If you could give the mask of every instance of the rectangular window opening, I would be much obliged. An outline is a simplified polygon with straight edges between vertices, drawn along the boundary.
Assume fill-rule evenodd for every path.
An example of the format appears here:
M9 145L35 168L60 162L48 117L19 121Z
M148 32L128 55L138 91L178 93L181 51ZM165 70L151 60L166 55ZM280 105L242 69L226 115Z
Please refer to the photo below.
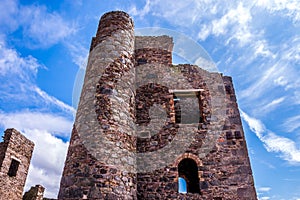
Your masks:
M200 93L201 89L192 89L188 90L176 90L170 91L173 93L173 97L175 114L175 122L178 124L189 124L200 123L203 121L202 116L202 110L201 112L202 107L200 99Z
M16 176L20 162L14 159L12 159L8 173L9 176L12 177Z

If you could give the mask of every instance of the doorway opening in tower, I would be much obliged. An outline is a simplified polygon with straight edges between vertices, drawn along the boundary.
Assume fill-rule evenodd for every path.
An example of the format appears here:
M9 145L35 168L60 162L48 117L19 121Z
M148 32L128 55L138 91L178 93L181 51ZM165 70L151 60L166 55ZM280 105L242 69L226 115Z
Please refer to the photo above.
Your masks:
M199 180L198 173L198 168L196 163L193 159L187 158L186 158L181 161L180 162L178 165L178 190L179 193L198 193L200 194Z

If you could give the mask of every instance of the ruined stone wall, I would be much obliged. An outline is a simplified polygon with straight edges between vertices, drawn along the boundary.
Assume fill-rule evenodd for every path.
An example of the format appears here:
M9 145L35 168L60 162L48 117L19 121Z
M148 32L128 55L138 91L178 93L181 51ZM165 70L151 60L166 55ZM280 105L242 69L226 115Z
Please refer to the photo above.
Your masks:
M256 199L252 174L245 140L232 82L230 77L224 77L218 73L211 73L193 65L172 65L172 55L173 41L169 36L150 37L134 37L133 28L133 23L127 14L123 12L111 12L106 14L101 18L96 36L92 41L85 79L75 121L58 197L60 199L213 199L217 200L234 199ZM178 178L186 174L179 173L179 166L186 158L195 163L196 169L197 190L193 193L182 194L178 192Z
M226 119L223 130L218 140L217 138L215 149L202 160L203 166L202 168L203 176L202 180L205 186L203 190L203 195L210 197L214 194L214 198L219 197L219 199L257 199L252 174L246 143L239 112L231 77L227 77L223 77L226 94Z
M1 167L6 154L5 153L7 148L8 142L3 142L5 141L1 142L0 143L0 165ZM4 141L4 137L3 135L3 139Z
M121 12L112 12L102 16L96 36L92 41L90 53L84 83L73 130L58 197L60 199L134 199L136 195L136 176L134 172L135 168L135 158L134 153L136 146L136 141L134 125L134 98L135 94L134 81L135 82L133 52L134 54L134 40L133 23L128 14Z
M168 152L164 160L174 159L172 163L165 167L159 168L150 172L142 173L138 173L137 185L138 191L138 199L214 199L218 200L245 199L257 199L245 140L238 108L231 77L221 77L224 83L225 95L225 113L225 120L220 122L222 126L218 136L208 139L210 130L214 130L212 117L213 107L212 102L217 100L211 94L213 91L207 89L207 83L218 85L216 81L212 78L204 80L203 75L210 78L209 74L202 73L198 70L192 70L196 66L180 65L178 67L186 79L192 78L191 88L196 87L202 88L199 99L202 103L202 115L203 121L200 121L198 128L191 137L194 139L191 141L183 139L189 145L182 150L181 155L175 153L176 149L172 152ZM198 170L200 193L190 193L184 194L178 193L178 163L185 158L191 158L198 164ZM166 144L161 145L163 136L169 132L163 129L163 133L159 133L160 137L155 144L153 141L148 143L148 150L154 150L163 149ZM201 153L205 152L206 142L214 144L204 157ZM155 163L160 157L152 159ZM183 131L186 135L188 130L184 129ZM153 128L156 125L154 119ZM173 134L171 139L175 140ZM182 146L174 147L180 149ZM190 126L182 124L180 126ZM162 74L163 77L168 75ZM177 135L179 132L174 131Z
M23 196L22 200L43 200L44 192L45 188L43 186L39 185L34 185L36 186L32 186L29 191L25 192Z
M19 132L14 129L7 129L5 132L2 143L0 144L2 149L2 162L0 168L0 193L1 199L5 199L18 200L22 199L23 190L27 176L28 172L29 165L34 147L34 143L29 140Z

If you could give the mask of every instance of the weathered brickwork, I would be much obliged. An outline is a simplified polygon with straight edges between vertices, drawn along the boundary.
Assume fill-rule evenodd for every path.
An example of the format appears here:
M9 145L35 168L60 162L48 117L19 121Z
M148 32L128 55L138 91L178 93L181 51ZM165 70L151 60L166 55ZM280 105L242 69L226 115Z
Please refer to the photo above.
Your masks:
M23 190L27 176L29 166L32 154L34 147L34 143L29 140L19 132L14 129L7 129L3 137L3 142L0 143L0 188L0 199L20 200L22 197Z
M73 129L71 141L70 146L68 153L67 158L77 158L75 159L67 159L65 166L64 173L61 182L61 188L58 199L126 199L126 196L134 196L135 192L129 192L134 189L136 184L135 175L131 173L127 173L126 171L122 171L113 166L109 166L93 157L80 141L80 138L77 132L75 126Z
M36 186L32 186L29 191L25 192L23 196L23 199L21 200L43 200L44 192L45 188L43 186L39 185L34 185Z
M179 65L172 65L172 57L173 41L171 37L165 36L142 36L134 37L133 23L128 14L119 11L108 13L102 16L96 36L92 41L90 53L84 83L75 121L58 197L60 199L213 199L217 200L234 199L257 199L241 121L231 78L206 71L199 66L185 64ZM185 179L187 193L179 193L179 179Z

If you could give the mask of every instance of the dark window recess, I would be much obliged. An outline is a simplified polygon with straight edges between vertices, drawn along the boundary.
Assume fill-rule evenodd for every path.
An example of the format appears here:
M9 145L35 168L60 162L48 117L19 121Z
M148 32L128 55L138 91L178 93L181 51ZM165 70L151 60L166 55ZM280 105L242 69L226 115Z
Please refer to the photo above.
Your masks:
M192 159L188 158L184 158L178 165L178 169L179 177L183 178L186 182L186 185L187 193L200 193L199 179L198 174L198 168L196 162Z
M146 64L147 62L148 61L144 58L139 58L137 61L138 65Z
M233 135L232 132L228 131L227 133L226 131L226 139L229 140L233 139Z
M181 123L181 114L180 101L179 97L177 97L174 93L173 98L174 102L175 116L175 122L177 123Z
M242 137L242 135L240 131L236 131L234 132L235 136L236 139L241 139Z
M16 176L20 162L14 159L12 159L11 164L9 169L8 174L10 177Z
M175 113L175 121L176 123L187 124L200 123L203 121L202 118L201 105L199 99L199 93L197 92L177 92L173 94L174 105Z

